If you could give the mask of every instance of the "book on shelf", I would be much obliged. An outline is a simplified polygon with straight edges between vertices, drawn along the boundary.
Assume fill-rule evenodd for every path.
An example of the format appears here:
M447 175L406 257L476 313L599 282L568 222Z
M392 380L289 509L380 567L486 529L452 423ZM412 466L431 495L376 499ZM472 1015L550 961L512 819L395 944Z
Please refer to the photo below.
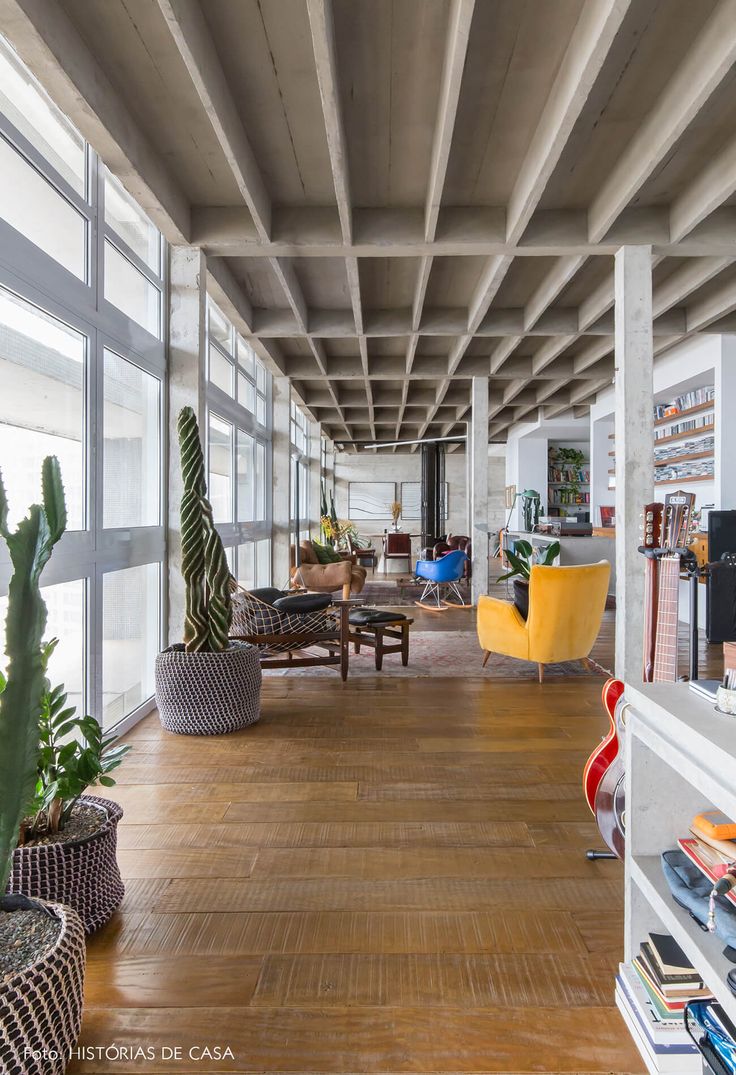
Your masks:
M690 976L698 977L695 973L691 963L688 958L671 935L667 934L649 933L646 944L653 957L659 976L664 980L677 980L683 977Z
M667 997L678 998L691 996L703 989L703 981L693 968L689 968L686 973L675 975L662 975L656 962L651 945L644 941L640 947L639 957L650 976L657 984L662 993Z
M705 876L715 884L727 871L729 863L715 849L694 837L686 837L678 840L678 845L680 849L701 871ZM736 895L732 889L726 896L732 903L736 904Z
M655 1011L648 996L631 964L621 963L616 980L617 984L638 1024L640 1029L654 1049L660 1050L686 1051L685 1047L693 1044L685 1029L683 1017L679 1014L667 1020L662 1020Z
M713 402L715 398L715 387L711 385L701 387L682 394L667 402L655 405L654 410L654 420L676 416L681 412Z
M681 996L669 996L664 994L658 985L654 976L646 967L640 953L633 959L632 964L643 984L660 1018L664 1019L683 1012L687 1003L692 1000L710 996L710 992L704 987L692 990Z
M655 441L677 435L684 432L689 432L704 428L709 428L713 426L713 415L702 415L695 418L689 419L684 419L670 426L663 426L655 430Z

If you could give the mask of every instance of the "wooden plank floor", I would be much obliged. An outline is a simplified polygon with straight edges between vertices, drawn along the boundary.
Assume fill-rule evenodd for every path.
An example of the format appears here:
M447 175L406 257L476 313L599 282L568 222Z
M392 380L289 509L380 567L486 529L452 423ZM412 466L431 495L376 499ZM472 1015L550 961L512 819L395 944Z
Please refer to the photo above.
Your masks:
M128 885L123 909L90 945L82 1046L153 1047L153 1059L76 1059L68 1071L93 1075L275 1072L284 1073L496 1072L641 1073L644 1069L613 1003L613 977L621 952L623 870L617 862L588 863L583 852L600 841L579 789L582 763L606 726L598 700L601 680L592 676L538 683L473 679L393 679L379 675L357 681L279 677L265 680L261 724L240 734L205 740L168 736L150 716L127 736L135 747L112 794L127 810L120 832L120 863ZM197 1061L187 1054L204 1046L230 1046L235 1059ZM163 1046L182 1048L181 1059L163 1059Z

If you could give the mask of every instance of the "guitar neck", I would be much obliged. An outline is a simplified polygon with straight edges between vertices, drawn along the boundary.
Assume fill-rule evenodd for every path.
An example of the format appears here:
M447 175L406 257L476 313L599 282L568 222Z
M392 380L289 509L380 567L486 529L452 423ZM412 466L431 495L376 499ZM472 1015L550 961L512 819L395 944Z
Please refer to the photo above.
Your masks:
M676 556L666 556L659 559L656 634L653 680L657 682L673 682L677 680L678 668L678 621L680 558Z

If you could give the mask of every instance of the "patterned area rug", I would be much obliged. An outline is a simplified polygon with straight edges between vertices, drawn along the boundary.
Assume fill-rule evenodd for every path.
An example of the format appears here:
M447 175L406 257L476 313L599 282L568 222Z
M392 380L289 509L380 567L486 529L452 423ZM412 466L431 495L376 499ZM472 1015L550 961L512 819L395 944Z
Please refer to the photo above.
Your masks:
M485 668L482 667L482 654L475 631L411 631L409 665L404 669L399 653L384 656L382 672L376 672L373 650L363 648L358 656L351 651L349 677L383 676L405 678L450 677L537 680L537 665L530 662L522 661L492 653ZM545 666L545 677L579 676L600 675L598 670L583 667L582 662L564 662ZM339 668L330 666L264 671L264 676L339 676Z
M391 607L413 605L420 597L424 588L424 584L417 584L409 577L399 577L385 581L368 576L365 586L360 595L368 605L375 604L382 607L387 606ZM470 596L467 586L461 586L461 590L469 604Z

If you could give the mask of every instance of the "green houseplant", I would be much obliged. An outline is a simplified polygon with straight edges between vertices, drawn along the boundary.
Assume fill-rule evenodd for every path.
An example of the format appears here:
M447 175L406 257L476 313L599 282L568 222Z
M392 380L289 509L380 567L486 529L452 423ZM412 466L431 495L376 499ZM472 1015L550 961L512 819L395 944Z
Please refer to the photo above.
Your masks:
M9 529L7 497L0 476L0 534L7 544L13 569L9 584L6 629L7 672L0 700L0 893L4 893L12 868L21 826L35 791L38 773L39 731L46 682L41 643L46 624L46 608L40 592L40 576L66 526L66 513L59 461L48 456L42 466L42 504L34 504L14 532ZM23 1071L33 1075L62 1075L70 1051L75 1046L80 1032L85 961L84 929L74 909L18 895L0 896L0 1059L2 1071ZM44 1050L48 1059L36 1064L28 1055Z
M513 578L514 602L522 617L527 618L529 606L529 582L532 565L537 564L544 566L551 566L560 553L560 544L557 540L542 548L534 548L525 538L514 541L514 549L506 550L505 554L511 569L498 578L499 583Z
M220 734L250 725L259 719L261 674L258 652L252 647L231 640L233 580L223 545L214 523L212 508L207 496L204 458L197 420L192 407L184 407L177 418L183 485L181 504L181 569L185 584L184 643L172 645L157 657L155 670L156 698L161 722L164 729L180 734Z
M77 714L75 707L67 705L67 695L63 685L50 686L47 666L59 640L53 639L41 646L44 687L37 734L38 746L35 791L28 804L13 859L9 891L70 906L78 913L87 934L105 924L120 904L125 891L117 862L117 825L124 811L117 803L85 793L94 785L113 786L116 781L110 776L131 748L127 745L113 746L116 735L105 735L98 721L93 716Z

